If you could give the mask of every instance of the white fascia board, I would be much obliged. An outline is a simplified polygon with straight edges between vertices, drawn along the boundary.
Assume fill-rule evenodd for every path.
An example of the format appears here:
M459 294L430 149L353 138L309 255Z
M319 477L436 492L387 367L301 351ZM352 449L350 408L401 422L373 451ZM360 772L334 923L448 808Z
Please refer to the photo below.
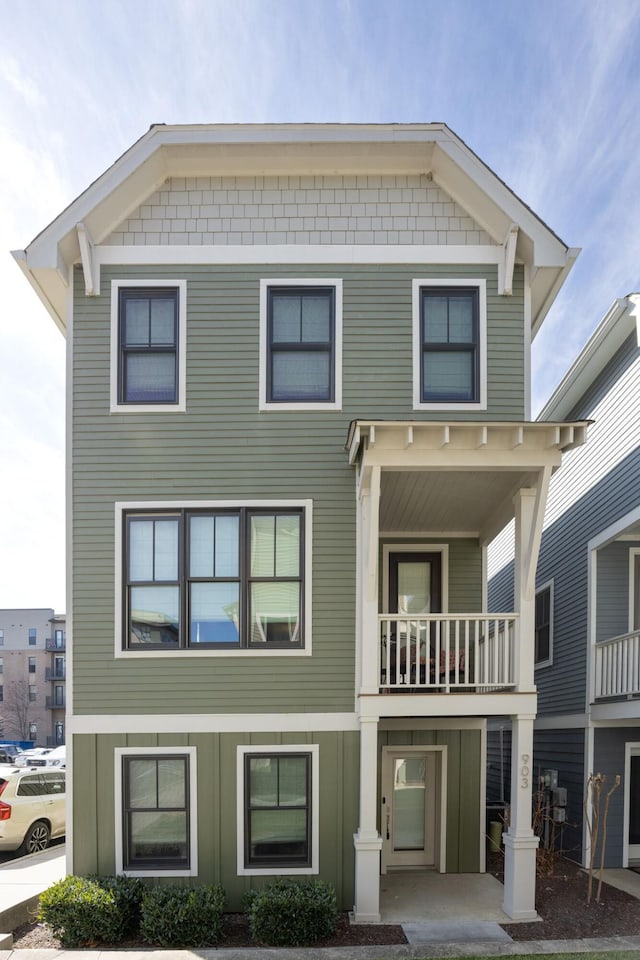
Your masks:
M562 267L551 265L534 264L532 272L531 294L532 306L532 340L536 336L547 314L573 267L582 249L573 247L568 250L566 261Z
M638 325L640 318L640 293L615 300L589 340L538 416L538 420L560 420L566 418L579 400L632 332L636 331L636 337L640 340Z

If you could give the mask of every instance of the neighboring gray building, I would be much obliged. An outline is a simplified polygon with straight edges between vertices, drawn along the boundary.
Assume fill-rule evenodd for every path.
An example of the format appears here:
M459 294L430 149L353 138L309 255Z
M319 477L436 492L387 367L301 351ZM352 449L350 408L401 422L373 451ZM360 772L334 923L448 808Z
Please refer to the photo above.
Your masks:
M2 721L1 738L15 740L33 740L37 746L52 746L64 743L65 712L66 654L65 617L55 615L52 608L0 609L0 717Z
M621 787L612 795L609 813L606 866L619 867L640 861L640 355L639 342L640 294L616 300L538 418L542 420L591 419L588 444L567 454L561 471L551 480L536 579L536 684L538 691L538 717L535 724L534 763L537 774L550 769L558 772L558 787L566 789L568 802L563 844L569 854L586 863L589 855L589 832L583 828L583 797L589 773L606 774L605 792L613 785L616 774L622 777ZM490 610L508 609L513 589L513 568L507 562L510 541L506 531L491 548ZM487 776L492 800L499 795L499 727L489 732L491 763Z

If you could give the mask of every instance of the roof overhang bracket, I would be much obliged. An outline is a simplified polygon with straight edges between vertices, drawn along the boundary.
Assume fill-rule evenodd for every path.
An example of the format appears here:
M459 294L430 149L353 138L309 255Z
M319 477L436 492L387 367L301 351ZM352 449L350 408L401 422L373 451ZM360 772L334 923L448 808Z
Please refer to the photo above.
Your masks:
M80 249L81 259L85 283L85 294L88 296L98 296L100 292L100 268L94 253L95 249L93 241L85 224L81 221L76 226L76 230Z
M519 228L516 223L511 223L502 246L502 255L498 264L498 291L499 295L506 296L512 295L513 276L515 261L516 248Z

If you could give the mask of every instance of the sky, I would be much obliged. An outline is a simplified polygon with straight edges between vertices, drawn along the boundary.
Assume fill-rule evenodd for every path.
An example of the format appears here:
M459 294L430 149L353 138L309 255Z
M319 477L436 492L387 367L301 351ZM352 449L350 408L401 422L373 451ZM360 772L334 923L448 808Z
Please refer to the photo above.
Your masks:
M614 299L640 289L640 72L636 66L640 39L640 2L631 0L138 0L0 0L0 281L5 293L0 329L0 607L49 607L65 612L65 346L63 338L8 252L22 248L155 122L446 122L567 244L583 250L533 347L533 414L549 396Z

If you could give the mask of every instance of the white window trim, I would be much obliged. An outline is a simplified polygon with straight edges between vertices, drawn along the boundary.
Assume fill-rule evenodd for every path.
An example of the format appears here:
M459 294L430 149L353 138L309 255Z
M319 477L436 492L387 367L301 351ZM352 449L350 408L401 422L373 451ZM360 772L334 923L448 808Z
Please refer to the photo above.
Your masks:
M312 653L312 558L313 500L253 500L150 501L116 502L114 540L115 552L114 617L114 655L116 659L141 658L202 657L239 657L260 659L266 657L310 657ZM138 510L159 511L163 510L224 509L244 507L253 508L287 508L304 509L304 624L303 647L290 650L282 649L259 650L246 648L221 650L185 648L170 650L123 650L122 624L123 600L123 514Z
M260 280L260 307L259 360L259 411L290 411L294 410L307 411L340 410L342 406L342 370L343 286L341 278L275 278ZM285 402L273 402L267 400L267 357L268 353L267 320L268 293L270 286L288 287L333 287L335 291L334 344L334 360L335 364L334 377L334 401L328 402L305 401Z
M237 746L237 875L244 876L313 875L319 873L319 745L315 744L299 743L301 744L243 745ZM245 813L244 804L245 788L244 771L246 754L262 753L275 755L289 753L305 753L311 756L311 865L306 867L271 866L263 868L252 866L246 868L244 858L245 824Z
M628 633L634 632L635 586L635 565L636 557L640 556L640 547L634 547L629 549L629 599L628 622Z
M110 335L111 339L110 346L110 413L153 413L186 412L186 356L187 334L187 281L151 278L137 279L122 278L111 280ZM118 314L119 292L121 288L137 288L135 287L164 288L178 289L178 392L177 403L167 404L135 404L119 402L118 395L119 344L118 331Z
M546 660L535 662L535 604L534 607L534 669L549 667L553 664L554 617L554 580L552 579L536 588L535 597L542 592L549 589L550 593L549 602L550 607L549 624L549 656Z
M114 748L115 845L115 863L116 873L134 877L167 876L178 877L198 876L197 807L197 793L196 747L174 746L168 745L160 747L134 747ZM124 869L123 846L124 839L123 818L123 795L122 758L126 756L154 757L160 755L188 756L189 781L190 865L189 870L169 869L164 870L156 867L146 870Z
M412 279L413 362L413 410L450 411L487 410L487 315L486 280L481 278L477 279L440 278ZM479 290L478 347L479 354L478 361L479 378L478 391L478 401L471 402L459 401L434 402L421 400L421 359L422 355L420 313L420 290L425 287L473 287Z

